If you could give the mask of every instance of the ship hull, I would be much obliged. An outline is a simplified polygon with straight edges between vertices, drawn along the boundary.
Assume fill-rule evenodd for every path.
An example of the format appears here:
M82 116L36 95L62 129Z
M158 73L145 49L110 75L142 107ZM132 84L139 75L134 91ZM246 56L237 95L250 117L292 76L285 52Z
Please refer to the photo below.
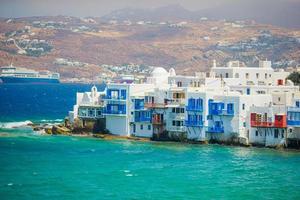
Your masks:
M42 78L26 78L10 77L0 77L1 81L4 83L59 83L59 80L58 79Z

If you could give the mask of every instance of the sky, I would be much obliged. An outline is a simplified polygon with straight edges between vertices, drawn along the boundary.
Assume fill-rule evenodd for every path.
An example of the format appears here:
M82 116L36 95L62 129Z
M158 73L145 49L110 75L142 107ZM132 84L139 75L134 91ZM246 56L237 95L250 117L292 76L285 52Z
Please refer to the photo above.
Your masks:
M240 0L0 0L0 17L15 17L34 16L57 15L65 15L81 17L92 16L96 16L100 17L114 10L125 8L155 8L164 6L172 4L177 4L181 5L187 9L192 10L198 10L212 7L226 3L236 1L242 1Z
M240 15L244 15L248 17L255 18L256 16L263 21L264 18L268 18L270 22L273 15L279 15L274 21L286 20L282 23L287 23L292 20L291 24L296 24L300 26L300 15L298 11L300 7L300 0L0 0L0 17L6 17L4 18L15 17L42 16L50 16L63 15L79 17L100 17L111 12L112 11L125 8L155 8L170 5L178 4L191 11L196 11L211 8L219 9L216 13L222 13L226 17L236 13ZM248 6L253 10L247 10ZM274 11L269 13L268 10L273 10ZM248 15L244 12L248 11ZM222 10L219 8L226 8Z

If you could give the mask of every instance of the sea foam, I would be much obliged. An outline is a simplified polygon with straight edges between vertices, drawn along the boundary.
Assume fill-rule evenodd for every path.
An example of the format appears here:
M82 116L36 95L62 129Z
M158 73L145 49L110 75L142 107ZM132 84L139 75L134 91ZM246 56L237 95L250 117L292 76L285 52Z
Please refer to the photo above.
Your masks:
M34 123L30 122L32 121L27 120L26 121L16 122L10 122L0 123L0 128L9 129L11 129L21 127L27 126Z

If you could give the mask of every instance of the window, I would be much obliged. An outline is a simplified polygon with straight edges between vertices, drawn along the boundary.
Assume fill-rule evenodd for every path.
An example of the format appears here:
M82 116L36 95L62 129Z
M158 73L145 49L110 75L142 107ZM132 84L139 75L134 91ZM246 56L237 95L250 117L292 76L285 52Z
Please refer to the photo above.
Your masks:
M174 127L176 122L174 120L173 122L172 120L172 124Z
M243 122L243 127L246 127L246 122Z
M177 87L182 87L182 82L180 81L178 82L177 83Z
M141 124L140 127L141 130L143 130L143 124Z
M276 128L274 131L274 138L278 138L279 132L278 128L277 130Z
M296 101L296 107L300 108L298 107L300 107L300 102L298 101Z
M259 79L259 73L256 73L256 78Z
M279 96L278 99L279 103L281 100L281 98Z
M151 125L148 125L148 130L151 130Z
M246 73L245 75L246 79L249 79L249 73Z
M265 79L267 79L267 73L265 73Z
M229 103L228 105L227 103L227 111L231 112L229 111L231 111L232 113L234 105L233 103Z
M242 104L242 109L245 110L245 104Z
M119 92L115 90L111 90L113 91L110 91L111 98L116 99L119 97L119 93L118 95Z
M250 88L247 88L246 90L246 94L249 95L250 95Z
M229 74L227 72L225 75L225 78L229 78Z
M262 90L258 90L257 93L260 94L266 94L266 92Z
M126 99L126 90L122 89L121 92L121 97L122 99Z
M89 116L93 116L94 114L94 110L90 109L89 112Z
M133 124L133 130L134 134L136 131L136 126L137 125Z

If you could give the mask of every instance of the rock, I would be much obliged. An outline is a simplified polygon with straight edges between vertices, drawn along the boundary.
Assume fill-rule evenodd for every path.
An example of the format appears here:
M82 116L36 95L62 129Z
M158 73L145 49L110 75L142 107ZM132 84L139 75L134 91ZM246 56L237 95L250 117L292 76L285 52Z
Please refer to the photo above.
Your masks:
M54 125L52 128L52 134L65 135L69 135L71 134L71 130L63 126L58 126Z
M46 134L53 134L52 131L52 127L50 126L51 127L48 126L44 128Z
M44 129L44 127L38 126L34 126L33 129L35 131L40 131Z

